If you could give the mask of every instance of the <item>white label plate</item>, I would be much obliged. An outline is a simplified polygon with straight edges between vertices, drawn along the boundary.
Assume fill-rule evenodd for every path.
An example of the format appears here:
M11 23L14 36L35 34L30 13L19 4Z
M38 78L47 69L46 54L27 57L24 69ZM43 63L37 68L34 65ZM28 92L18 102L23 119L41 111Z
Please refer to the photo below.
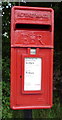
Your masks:
M40 58L36 58L26 57L24 61L24 67L25 65L24 72L24 91L34 91L41 90L41 73L42 59Z

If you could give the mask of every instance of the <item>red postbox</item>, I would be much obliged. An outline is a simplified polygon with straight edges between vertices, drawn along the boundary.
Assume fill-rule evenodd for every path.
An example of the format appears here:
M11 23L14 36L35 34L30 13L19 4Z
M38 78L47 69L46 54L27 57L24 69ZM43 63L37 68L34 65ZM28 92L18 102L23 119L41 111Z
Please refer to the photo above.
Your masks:
M50 108L52 107L53 89L53 45L54 27L54 13L53 9L49 8L33 7L16 6L12 8L11 19L11 84L10 101L10 105L12 109L35 109L46 108Z

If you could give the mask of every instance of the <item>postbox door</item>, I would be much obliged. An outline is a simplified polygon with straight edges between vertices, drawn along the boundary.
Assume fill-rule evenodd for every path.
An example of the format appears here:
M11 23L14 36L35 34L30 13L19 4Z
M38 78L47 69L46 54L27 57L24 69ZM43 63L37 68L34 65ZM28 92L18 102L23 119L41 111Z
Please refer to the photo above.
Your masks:
M21 48L19 49L18 47L16 50L15 48L15 53L13 54L13 50L12 52L13 56L15 56L15 63L14 65L12 61L12 71L15 67L16 64L15 74L14 72L14 74L16 75L12 76L14 80L12 83L13 85L14 83L14 87L13 92L12 90L14 96L15 106L17 105L21 105L21 109L22 108L26 106L28 107L31 106L31 108L36 108L36 104L39 108L42 106L44 106L44 103L46 107L51 105L52 103L52 75L51 73L53 72L52 63L53 65L52 60L53 60L52 56L53 50L49 49L38 49L38 51L37 55L29 55L28 52L28 48ZM23 83L27 81L24 81L24 77L26 77L25 74L25 69L27 68L24 68L29 66L25 66L25 60L27 57L28 59L31 58L34 60L34 57L36 60L36 58L42 62L39 63L41 67L37 68L39 69L39 72L41 68L41 72L40 76L41 80L40 82L38 81L41 85L39 87L32 89L34 88L30 89L32 88L24 88L24 86L26 87L25 83ZM30 79L33 81L28 83L31 83L32 85L36 83L37 82L33 79ZM22 54L23 52L24 54L24 55ZM39 58L41 59L38 59ZM35 71L36 73L36 70Z

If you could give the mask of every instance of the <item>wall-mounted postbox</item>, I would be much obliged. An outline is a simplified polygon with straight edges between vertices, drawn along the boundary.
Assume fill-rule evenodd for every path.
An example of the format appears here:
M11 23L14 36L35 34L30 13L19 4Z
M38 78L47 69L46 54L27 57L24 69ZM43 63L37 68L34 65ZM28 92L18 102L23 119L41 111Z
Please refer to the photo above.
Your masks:
M48 108L52 107L52 94L53 89L52 85L53 81L53 42L54 24L54 11L50 8L31 7L17 6L16 6L12 8L11 19L11 86L10 101L10 105L12 109L35 109L44 108Z

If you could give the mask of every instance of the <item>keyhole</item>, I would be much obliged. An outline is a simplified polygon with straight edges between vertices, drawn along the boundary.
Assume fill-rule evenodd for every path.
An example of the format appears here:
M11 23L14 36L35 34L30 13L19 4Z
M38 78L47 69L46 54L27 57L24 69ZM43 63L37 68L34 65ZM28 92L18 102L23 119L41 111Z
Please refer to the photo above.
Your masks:
M22 76L19 77L22 78Z

